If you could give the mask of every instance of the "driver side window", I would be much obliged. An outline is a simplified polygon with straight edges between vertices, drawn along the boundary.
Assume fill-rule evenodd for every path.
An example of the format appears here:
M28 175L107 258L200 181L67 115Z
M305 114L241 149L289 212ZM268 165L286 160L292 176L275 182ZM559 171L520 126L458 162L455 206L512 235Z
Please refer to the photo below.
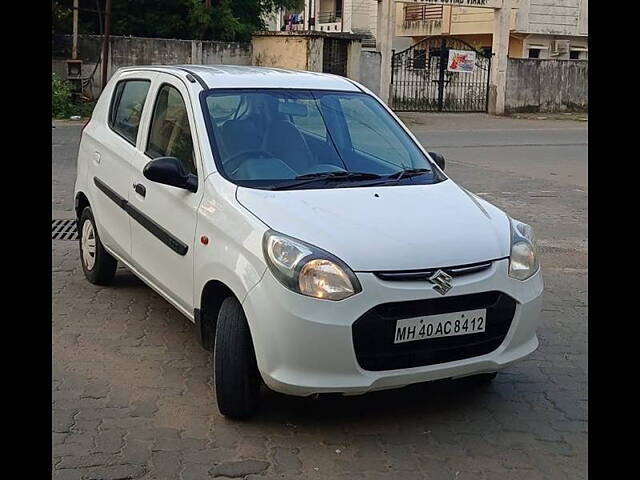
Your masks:
M171 85L165 84L159 90L153 112L147 145L145 153L153 159L160 157L176 157L183 163L185 170L189 173L197 175L192 137L186 108L183 98L177 89Z

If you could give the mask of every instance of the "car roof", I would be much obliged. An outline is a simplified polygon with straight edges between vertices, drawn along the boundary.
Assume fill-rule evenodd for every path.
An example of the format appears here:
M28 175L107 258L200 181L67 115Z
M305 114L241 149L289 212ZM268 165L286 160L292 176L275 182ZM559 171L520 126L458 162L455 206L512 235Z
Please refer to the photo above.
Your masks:
M150 70L163 71L174 74L179 73L185 76L190 73L208 88L280 88L326 90L360 91L356 84L344 77L324 73L292 70L268 67L227 65L151 65L124 67L122 71Z

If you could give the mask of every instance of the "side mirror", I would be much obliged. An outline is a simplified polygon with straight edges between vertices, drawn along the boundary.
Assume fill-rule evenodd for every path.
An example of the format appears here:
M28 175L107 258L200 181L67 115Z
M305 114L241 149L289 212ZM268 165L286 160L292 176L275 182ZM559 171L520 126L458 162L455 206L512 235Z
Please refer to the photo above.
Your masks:
M151 181L184 189L194 192L197 192L197 177L187 172L180 160L174 157L159 157L147 163L143 170L144 177Z
M434 161L440 168L440 169L444 171L445 167L445 160L443 155L439 153L435 152L428 152L431 157Z

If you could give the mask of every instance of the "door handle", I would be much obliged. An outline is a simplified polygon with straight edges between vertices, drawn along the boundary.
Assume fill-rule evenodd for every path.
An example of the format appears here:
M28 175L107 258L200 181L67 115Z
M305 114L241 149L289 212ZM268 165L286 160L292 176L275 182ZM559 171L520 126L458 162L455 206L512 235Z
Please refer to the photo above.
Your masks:
M134 191L143 197L147 196L146 195L146 189L144 185L140 184L135 184L134 182L133 187Z
M100 164L101 158L101 154L98 152L94 152L94 161L96 164Z

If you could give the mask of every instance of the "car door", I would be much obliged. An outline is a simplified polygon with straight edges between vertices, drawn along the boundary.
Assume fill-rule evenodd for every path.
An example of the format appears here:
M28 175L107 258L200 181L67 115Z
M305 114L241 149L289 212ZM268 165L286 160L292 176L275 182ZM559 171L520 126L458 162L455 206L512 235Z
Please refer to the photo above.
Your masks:
M197 211L203 192L200 155L195 129L194 112L187 89L180 79L168 74L159 73L152 88L152 107L145 119L144 130L145 144L134 161L135 173L129 202L132 218L132 256L141 272L186 314L192 317L194 304L193 291L193 277L194 267L193 244L196 227ZM143 176L143 169L148 162L159 157L176 157L182 162L186 171L198 176L198 188L196 192L150 181Z
M102 243L120 257L129 260L131 252L130 218L124 207L129 197L134 172L133 161L138 155L137 146L140 135L140 124L154 73L128 72L121 76L111 90L110 105L106 121L95 122L95 126L86 134L89 162L89 175L88 182L91 193L93 212Z

